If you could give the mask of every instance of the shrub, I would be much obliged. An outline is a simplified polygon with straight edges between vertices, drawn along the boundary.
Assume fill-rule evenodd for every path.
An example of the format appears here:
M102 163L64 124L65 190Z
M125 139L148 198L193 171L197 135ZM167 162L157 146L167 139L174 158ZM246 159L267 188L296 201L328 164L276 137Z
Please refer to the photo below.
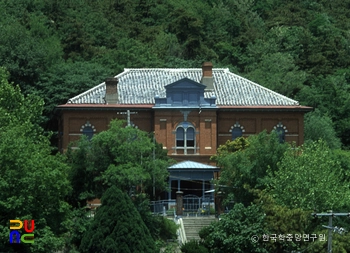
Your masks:
M177 234L176 234L178 227L178 226L175 222L164 217L159 217L160 220L159 225L159 237L164 240L169 239L175 239L177 238Z
M193 240L188 242L181 247L181 251L184 253L209 253L208 249L198 242L198 241Z
M131 253L135 252L150 253L154 253L156 248L155 246L155 242L151 236L139 213L136 209L129 196L115 186L111 186L103 195L101 199L102 204L97 211L89 228L84 234L80 247L80 252L96 252Z

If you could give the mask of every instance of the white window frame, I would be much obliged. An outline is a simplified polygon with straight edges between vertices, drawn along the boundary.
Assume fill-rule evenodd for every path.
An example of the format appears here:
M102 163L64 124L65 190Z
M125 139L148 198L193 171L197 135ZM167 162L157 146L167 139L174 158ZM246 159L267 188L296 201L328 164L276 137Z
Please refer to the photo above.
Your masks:
M178 124L175 130L175 150L175 154L177 153L176 151L179 150L184 150L184 155L187 155L187 151L190 150L194 150L193 154L196 154L196 130L194 126L191 123L187 122L183 122L179 124ZM184 130L184 134L183 139L184 145L182 146L178 146L177 143L178 139L177 138L177 132L179 128L181 128ZM193 146L187 146L187 130L192 128L193 130Z

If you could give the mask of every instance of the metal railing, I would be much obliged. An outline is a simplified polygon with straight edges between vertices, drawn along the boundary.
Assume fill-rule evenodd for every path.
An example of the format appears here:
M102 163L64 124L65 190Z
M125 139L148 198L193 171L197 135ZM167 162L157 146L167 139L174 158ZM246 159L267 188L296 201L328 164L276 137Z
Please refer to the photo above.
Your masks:
M150 204L150 208L152 213L156 215L170 216L174 216L176 208L176 200L160 200L156 201L151 201Z
M185 195L183 198L183 216L187 216L210 215L214 210L214 200L211 198L206 196L201 198L195 195ZM176 205L176 200L172 199L168 200L150 201L150 207L151 211L154 215L173 216L175 217Z

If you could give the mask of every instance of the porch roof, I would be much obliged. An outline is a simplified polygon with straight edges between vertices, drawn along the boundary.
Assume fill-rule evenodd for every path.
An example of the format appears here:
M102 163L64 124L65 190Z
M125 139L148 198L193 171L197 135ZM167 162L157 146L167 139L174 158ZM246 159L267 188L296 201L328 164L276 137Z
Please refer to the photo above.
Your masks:
M200 163L192 161L184 161L175 164L169 167L168 166L168 170L202 170L215 171L219 171L219 169L218 167Z

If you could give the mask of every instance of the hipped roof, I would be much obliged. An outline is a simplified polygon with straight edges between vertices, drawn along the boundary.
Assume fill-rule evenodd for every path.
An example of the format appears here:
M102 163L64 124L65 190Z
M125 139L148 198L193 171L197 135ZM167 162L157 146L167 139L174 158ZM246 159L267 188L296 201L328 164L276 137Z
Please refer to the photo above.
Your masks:
M166 86L183 78L188 78L199 83L202 77L202 68L174 69L152 68L150 69L126 69L115 77L119 80L117 87L118 95L118 105L154 105L154 96L166 97ZM204 95L207 98L216 96L216 105L220 107L253 106L257 106L300 107L298 101L289 98L264 87L245 78L230 72L229 69L213 68L213 72L214 90L206 91ZM106 88L105 81L89 90L78 95L68 100L67 104L72 106L80 104L89 105L101 105L106 104L105 99Z

